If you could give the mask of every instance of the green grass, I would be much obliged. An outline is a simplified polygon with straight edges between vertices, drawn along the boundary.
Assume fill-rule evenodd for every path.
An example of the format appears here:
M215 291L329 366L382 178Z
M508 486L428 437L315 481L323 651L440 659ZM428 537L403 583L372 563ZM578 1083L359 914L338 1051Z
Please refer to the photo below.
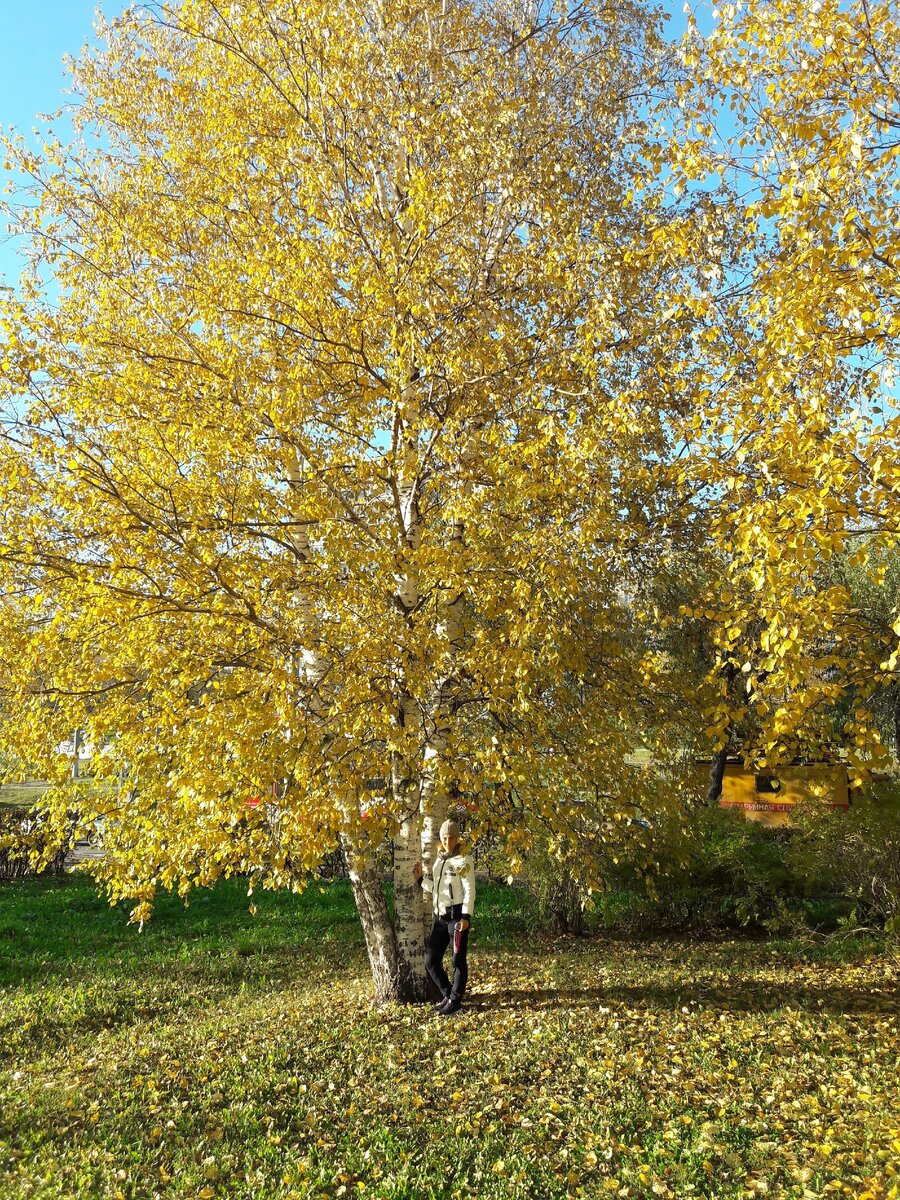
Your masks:
M812 950L802 942L562 940L536 934L519 891L484 887L472 949L472 993L467 1011L448 1022L415 1007L371 1008L363 944L346 884L311 889L304 897L258 895L254 917L238 881L195 895L188 910L169 897L142 933L126 925L127 913L106 907L83 878L4 884L0 890L0 1051L0 1196L18 1198L286 1200L299 1197L468 1198L647 1197L887 1197L900 1181L900 1109L897 962L851 941Z
M49 787L50 783L39 781L31 781L0 784L0 807L29 807L35 804ZM105 788L110 786L108 781L103 783L96 781L91 775L82 775L76 786L84 789Z
M8 784L0 785L0 807L29 807L37 801L46 789L47 785L43 783L30 783L28 784Z

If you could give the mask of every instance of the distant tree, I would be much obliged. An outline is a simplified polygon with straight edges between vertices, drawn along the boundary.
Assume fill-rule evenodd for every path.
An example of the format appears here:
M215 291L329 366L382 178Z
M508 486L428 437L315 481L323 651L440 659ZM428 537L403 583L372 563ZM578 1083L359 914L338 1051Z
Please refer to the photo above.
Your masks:
M751 707L758 732L747 752L775 763L798 752L823 753L840 743L858 774L885 760L870 696L897 675L897 657L878 635L878 665L850 632L853 601L845 582L827 572L833 555L877 587L900 534L900 424L895 391L900 313L896 244L900 110L900 28L893 3L753 1L719 6L711 32L702 37L692 17L681 50L680 106L667 161L670 185L683 206L709 210L708 226L728 252L720 266L699 255L697 292L672 313L677 322L689 304L702 310L704 323L694 372L697 394L709 397L685 424L685 486L711 489L717 503L709 515L710 536L729 567L710 595L742 596L721 604L716 672L731 660L743 673L743 702ZM683 242L673 239L672 253L689 254L690 227ZM725 723L734 705L723 700L717 719ZM896 652L898 610L891 617Z

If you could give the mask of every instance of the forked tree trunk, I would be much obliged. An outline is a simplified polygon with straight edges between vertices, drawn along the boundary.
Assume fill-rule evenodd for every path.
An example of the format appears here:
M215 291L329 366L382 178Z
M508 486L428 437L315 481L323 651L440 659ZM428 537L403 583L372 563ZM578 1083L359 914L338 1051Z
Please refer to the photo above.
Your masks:
M376 865L371 855L360 855L347 839L342 841L354 898L365 939L377 1004L416 998L409 965L409 947L402 958L398 952L397 933L391 919ZM299 588L295 597L300 623L310 636L312 644L303 647L300 659L300 674L308 689L307 711L322 728L327 726L327 705L319 690L328 665L314 646L314 620L311 600L308 590ZM300 519L291 537L299 560L306 565L311 561L309 523ZM292 450L289 462L288 479L292 495L300 496L303 486L303 464ZM424 999L424 979L419 989Z
M416 863L421 862L424 872L430 872L437 842L437 833L447 811L447 797L436 795L435 776L440 756L446 744L448 714L443 682L435 698L434 729L426 739L424 768L418 778L409 778L409 765L399 754L392 764L391 784L396 810L402 816L393 849L394 922L391 926L379 881L372 868L370 878L358 861L351 868L351 880L370 958L377 1001L423 1002L428 996L428 982L424 966L424 947L432 910L416 876ZM421 374L417 364L409 317L399 316L398 343L407 343L407 357L401 377L391 455L398 465L395 492L398 502L397 547L406 561L395 578L395 598L410 621L421 600L416 555L424 534L419 492L422 484L419 438ZM395 211L395 248L399 254L412 229L408 214L406 150L398 144L393 166L376 172L375 182L383 212ZM461 645L463 597L456 589L444 599L445 611L441 626L448 644L448 684L455 672L455 653ZM423 715L417 710L410 691L403 689L397 716L402 729L409 731L423 726ZM460 550L463 543L463 525L456 521L450 542ZM498 249L495 245L488 256L491 265Z

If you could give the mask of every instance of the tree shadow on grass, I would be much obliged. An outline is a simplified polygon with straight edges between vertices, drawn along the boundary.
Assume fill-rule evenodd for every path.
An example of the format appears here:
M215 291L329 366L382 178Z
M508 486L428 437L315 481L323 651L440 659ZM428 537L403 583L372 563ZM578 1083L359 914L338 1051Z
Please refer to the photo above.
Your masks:
M787 1008L817 1014L841 1015L848 1013L900 1014L900 994L895 987L886 986L882 989L835 984L764 985L743 983L738 979L727 984L672 987L652 984L618 984L588 988L503 989L491 992L471 992L467 1001L468 1010L487 1012L506 1009L543 1010L594 1010L600 1015L613 1015L621 1009L696 1010L700 1008L725 1012L758 1013L776 1012Z

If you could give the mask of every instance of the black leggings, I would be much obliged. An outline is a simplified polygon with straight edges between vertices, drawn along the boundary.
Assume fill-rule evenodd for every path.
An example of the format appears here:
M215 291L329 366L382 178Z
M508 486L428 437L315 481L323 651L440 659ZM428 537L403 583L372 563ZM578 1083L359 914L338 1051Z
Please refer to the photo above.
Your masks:
M468 977L467 954L468 928L459 932L458 948L451 958L454 972L452 987L443 963L444 955L457 930L458 917L436 916L433 927L426 943L425 952L425 967L443 996L450 996L457 1001L463 998Z

